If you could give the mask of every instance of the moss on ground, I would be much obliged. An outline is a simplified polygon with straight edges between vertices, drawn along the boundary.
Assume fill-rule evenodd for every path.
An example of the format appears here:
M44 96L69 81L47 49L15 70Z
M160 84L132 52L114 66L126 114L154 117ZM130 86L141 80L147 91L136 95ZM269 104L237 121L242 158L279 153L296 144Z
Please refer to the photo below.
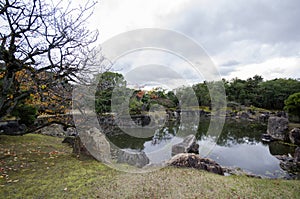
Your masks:
M290 121L289 126L289 130L293 129L294 128L300 128L300 123L291 123Z
M192 169L165 168L154 172L141 174L133 174L120 172L112 169L92 159L81 160L72 155L70 147L61 143L61 139L53 137L31 134L18 137L0 136L0 176L0 198L300 198L300 181L258 179L241 176L234 176L226 177Z

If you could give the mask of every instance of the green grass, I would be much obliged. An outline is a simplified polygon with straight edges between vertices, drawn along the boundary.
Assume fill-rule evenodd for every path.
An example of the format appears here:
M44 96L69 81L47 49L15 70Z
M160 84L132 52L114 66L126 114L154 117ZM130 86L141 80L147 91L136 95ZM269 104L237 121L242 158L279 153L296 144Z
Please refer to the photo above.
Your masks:
M290 122L289 124L289 128L290 130L294 128L300 128L300 123L294 123Z
M300 181L274 180L249 178L244 176L234 176L226 177L192 169L166 168L149 173L137 174L133 174L116 171L99 162L88 158L81 160L71 154L71 148L61 143L61 139L53 137L30 134L21 137L0 136L0 177L0 198L300 198Z

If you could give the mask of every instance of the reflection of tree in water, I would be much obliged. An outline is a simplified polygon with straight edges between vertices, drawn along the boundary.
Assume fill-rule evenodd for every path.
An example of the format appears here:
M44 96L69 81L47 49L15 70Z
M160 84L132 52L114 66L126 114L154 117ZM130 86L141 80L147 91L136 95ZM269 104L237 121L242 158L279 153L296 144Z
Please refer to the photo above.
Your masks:
M167 121L166 121L164 126L156 130L152 128L142 127L125 129L125 130L113 125L100 125L104 131L109 141L119 148L124 149L131 149L138 150L140 151L144 149L144 143L148 141L151 141L153 145L158 144L165 140L166 141L170 139L175 136L178 131L179 126L181 121L177 120L169 120ZM139 136L143 135L147 136L146 138L142 138ZM138 136L133 136L136 135Z
M226 120L226 121L222 130L222 132L218 138L217 145L224 146L231 146L233 145L246 143L249 144L253 144L261 142L261 135L266 132L267 126L263 124L260 123L244 121ZM210 124L210 119L201 119L199 123L197 135L197 139L200 140L205 138Z
M218 139L217 144L221 146L231 146L233 145L246 143L249 144L255 144L261 142L261 135L266 132L267 126L260 123L250 122L245 121L245 122L230 121L226 121L226 122L223 129L221 134Z
M175 136L178 131L179 125L180 127L180 122L177 120L169 120L171 121L167 121L165 125L161 128L157 130L156 131L152 139L152 144L155 145L161 143L162 141L166 141L169 140Z
M178 120L174 120L166 121L165 125L156 130L152 129L153 133L145 132L147 128L135 133L146 133L150 135L146 138L142 138L129 135L124 132L120 129L117 128L113 129L114 133L110 134L106 134L108 138L112 143L118 147L123 149L128 148L138 150L144 150L144 142L151 141L152 145L156 145L169 140L176 136L182 138L190 134L195 134L197 131L196 138L199 140L206 138L208 127L209 129L210 119L205 119L201 119L198 126L194 127L196 126L192 123L186 122L183 124ZM245 143L250 144L261 143L261 135L266 132L266 125L260 123L250 122L238 122L234 120L227 120L225 124L221 134L218 139L217 145L229 147L237 144L241 144ZM136 129L131 129L134 131L139 131Z
M152 137L144 138L135 137L127 134L120 129L118 129L120 131L118 134L112 135L107 135L108 140L117 147L123 149L132 149L142 151L144 148L144 143L152 140ZM113 130L117 131L117 128L116 128Z
M268 144L269 146L269 150L271 155L275 156L276 155L285 155L292 154L293 156L296 147L294 146L289 145L279 141L274 141L276 142L272 142Z
M227 120L225 124L221 134L218 139L217 144L221 146L229 146L246 143L249 144L253 144L261 142L261 135L266 132L267 126L263 124L259 123L251 122L243 121L245 122L238 122L234 120ZM164 140L168 140L175 136L183 137L190 134L194 134L195 129L193 127L193 122L189 123L181 124L175 121L171 121L164 126L155 133L152 140L152 144L158 144ZM210 122L210 119L201 119L198 126L196 137L198 141L206 137ZM179 128L180 130L180 136L179 133ZM185 125L184 127L181 125Z

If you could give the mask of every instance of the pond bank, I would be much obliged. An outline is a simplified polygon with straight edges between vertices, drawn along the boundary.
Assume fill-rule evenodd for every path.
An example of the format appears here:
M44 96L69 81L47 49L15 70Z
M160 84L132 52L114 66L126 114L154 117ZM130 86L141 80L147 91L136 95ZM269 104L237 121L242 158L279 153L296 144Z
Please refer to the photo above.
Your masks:
M14 137L2 135L0 137L0 162L1 166L0 191L0 195L4 198L105 198L194 198L198 197L205 198L299 198L300 186L300 181L259 179L251 178L243 176L233 176L225 177L193 169L166 168L149 173L139 174L124 173L112 169L94 160L90 159L81 160L72 155L70 147L61 143L62 139L48 136L28 134L23 136Z

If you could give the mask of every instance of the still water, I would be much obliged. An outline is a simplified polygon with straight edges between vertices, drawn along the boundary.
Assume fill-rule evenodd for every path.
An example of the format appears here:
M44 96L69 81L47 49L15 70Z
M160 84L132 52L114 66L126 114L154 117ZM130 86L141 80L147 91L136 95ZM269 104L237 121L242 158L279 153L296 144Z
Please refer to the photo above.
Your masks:
M147 126L138 128L117 130L118 132L113 133L108 136L109 141L121 149L140 152L145 152L151 163L158 164L171 158L171 146L182 141L184 137L190 134L195 134L198 141L200 154L203 157L207 157L212 159L223 166L229 167L240 168L248 172L259 175L274 178L280 178L289 176L286 172L280 168L279 161L274 155L292 154L295 148L275 142L269 144L261 142L261 135L265 133L267 128L266 124L253 122L229 120L225 122L225 124L220 135L216 137L207 136L207 131L210 123L210 119L201 119L198 125L181 124L177 121L173 121L167 122L162 126L158 128L148 128ZM144 134L148 136L139 136Z

